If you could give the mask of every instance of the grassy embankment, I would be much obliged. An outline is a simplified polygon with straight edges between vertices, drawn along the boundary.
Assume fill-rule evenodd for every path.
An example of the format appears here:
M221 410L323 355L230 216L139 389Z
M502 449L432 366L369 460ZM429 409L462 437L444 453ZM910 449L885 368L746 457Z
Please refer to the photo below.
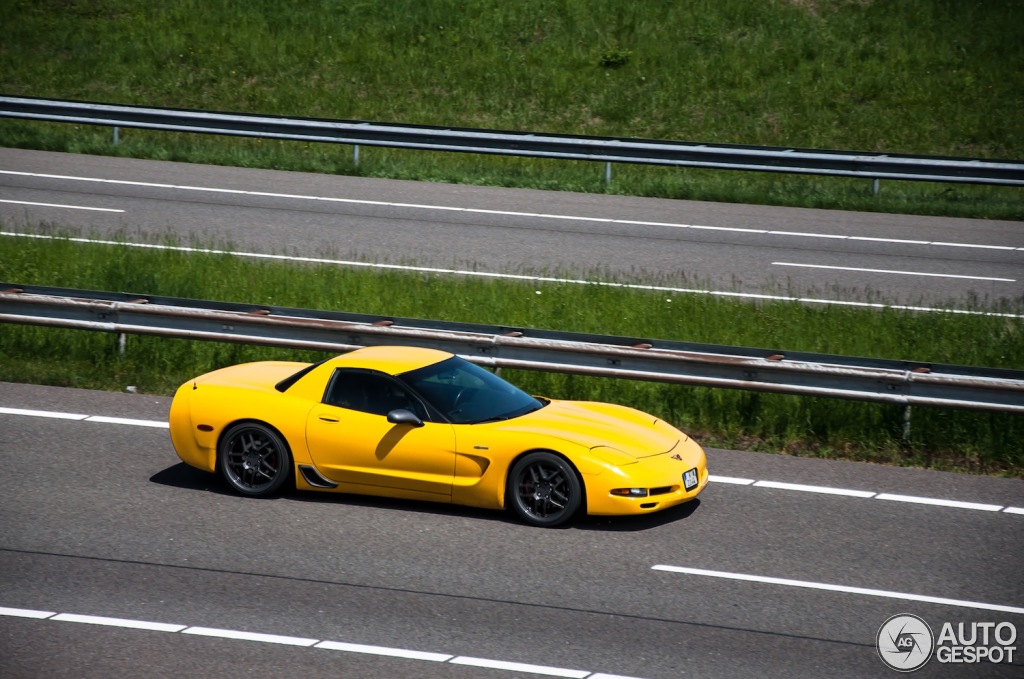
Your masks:
M267 1L185 0L142 4L128 0L19 1L0 3L0 93L199 109L545 132L1012 159L1024 157L1024 55L1016 28L1024 24L1024 4L1012 2L825 0L727 0L693 3L629 3L612 0L521 1L396 0L377 4L312 0L300 5ZM602 164L518 159L363 148L357 167L347 147L125 131L117 148L109 129L0 120L1 145L403 178L770 204L1022 219L1024 208L1019 189L886 181L875 198L870 181L618 165L607 188Z
M110 0L0 3L0 91L11 94L189 108L499 129L998 158L1024 158L1024 58L1015 28L1024 22L1024 5L1010 2L725 0L712 3L624 3L613 0L489 2L304 3L301 11L286 3L179 0L155 4ZM0 253L0 278L25 282L413 316L930 361L1021 367L1021 326L1018 321L734 302L566 286L530 287L313 268L302 271L215 258L5 242ZM886 181L876 198L868 181L616 165L611 186L606 186L601 165L363 148L358 167L349 148L124 130L115 148L109 129L2 120L1 145L385 177L801 206L1022 219L1020 190ZM914 409L912 440L900 441L904 410L878 405L528 374L515 379L534 392L629 402L705 434L705 441L806 453L985 470L1020 469L1020 417ZM133 337L123 358L103 334L0 327L3 378L118 389L128 383L163 394L186 374L267 354L267 350Z
M289 266L232 257L18 238L5 240L0 279L106 290L157 291L164 295L312 308L656 338L684 338L691 341L1010 368L1024 368L1024 321L990 316L821 307L789 303L756 304L701 295L676 295L612 287L474 279L347 269L331 265ZM546 374L508 371L504 374L531 392L561 397L622 402L653 412L700 436L705 444L750 447L802 454L933 466L995 473L1021 474L1019 441L1024 433L1024 420L1019 416L914 408L910 440L902 440L904 408L888 405ZM131 337L125 355L118 354L116 338L107 333L0 325L0 381L22 381L113 389L134 385L145 392L168 394L186 378L217 366L270 357L317 361L323 354L159 338Z

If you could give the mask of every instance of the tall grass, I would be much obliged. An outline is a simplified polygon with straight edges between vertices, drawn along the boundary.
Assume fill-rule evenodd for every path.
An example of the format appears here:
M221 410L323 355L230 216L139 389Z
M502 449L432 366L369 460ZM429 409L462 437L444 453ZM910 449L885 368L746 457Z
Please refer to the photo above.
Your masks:
M736 0L626 3L615 0L520 1L397 0L384 3L313 0L301 3L170 0L156 4L121 0L0 2L0 91L13 94L205 109L499 129L998 158L1024 158L1024 57L1016 27L1024 24L1024 5L1016 2L935 0ZM601 169L591 164L497 159L375 150L357 168L336 151L257 143L130 131L126 146L111 149L110 135L65 125L0 121L0 144L305 169L436 180L605 191ZM872 196L869 182L632 167L617 169L611 191L670 197L1014 218L1024 217L1019 189L885 183L880 198Z
M918 314L892 309L826 309L785 302L759 303L604 286L522 282L356 269L327 265L283 265L232 257L53 241L4 238L0 280L308 308L676 340L1019 369L1024 367L1024 321L1012 318L937 313ZM1024 424L1019 416L914 408L910 439L903 439L904 408L887 405L507 370L506 376L532 392L562 398L617 401L653 412L702 437L705 443L782 450L795 453L1021 474L1020 442ZM141 337L129 338L125 355L119 354L115 337L93 332L0 325L0 379L113 389L133 385L146 392L167 394L190 376L224 365L273 357L315 361L324 354L214 343Z

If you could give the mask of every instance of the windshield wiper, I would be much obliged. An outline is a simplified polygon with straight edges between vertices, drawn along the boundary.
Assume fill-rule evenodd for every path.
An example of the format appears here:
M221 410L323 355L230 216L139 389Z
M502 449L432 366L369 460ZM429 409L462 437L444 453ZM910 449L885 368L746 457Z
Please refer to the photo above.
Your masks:
M503 416L499 416L488 418L481 420L473 422L473 424L479 424L495 422L501 421L505 421L511 419L515 416L509 415L505 415Z
M542 405L535 408L531 408L523 412L515 412L508 414L488 418L474 422L474 424L478 424L487 423L510 420L519 417L535 412L543 407Z

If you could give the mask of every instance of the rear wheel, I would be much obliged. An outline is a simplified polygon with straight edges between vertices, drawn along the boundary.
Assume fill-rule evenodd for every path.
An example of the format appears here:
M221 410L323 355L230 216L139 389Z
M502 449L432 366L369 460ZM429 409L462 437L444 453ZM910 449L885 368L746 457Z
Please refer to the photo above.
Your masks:
M233 425L225 432L218 447L218 467L222 476L233 489L244 495L255 497L269 496L279 490L286 481L291 471L291 458L286 444L280 435L264 424L253 422L244 422Z
M514 510L525 522L535 526L552 527L563 523L571 518L580 507L582 500L581 485L571 465L561 457L551 452L535 452L522 457L513 467L509 476L509 499Z

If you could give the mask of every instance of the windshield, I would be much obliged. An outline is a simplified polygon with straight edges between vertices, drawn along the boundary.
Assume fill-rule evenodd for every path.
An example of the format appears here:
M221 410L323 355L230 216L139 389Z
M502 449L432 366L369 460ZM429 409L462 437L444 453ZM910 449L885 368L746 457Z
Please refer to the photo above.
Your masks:
M527 394L489 371L458 357L453 357L444 361L399 375L400 379L410 386L450 421L457 424L502 420L520 416L543 407L544 402Z

